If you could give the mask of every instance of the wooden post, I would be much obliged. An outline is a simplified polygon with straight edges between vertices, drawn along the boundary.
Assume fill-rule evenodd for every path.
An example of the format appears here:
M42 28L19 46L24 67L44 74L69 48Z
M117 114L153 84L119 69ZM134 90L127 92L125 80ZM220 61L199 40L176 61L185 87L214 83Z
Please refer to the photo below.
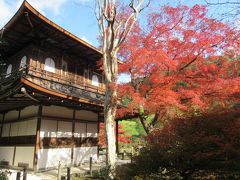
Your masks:
M34 170L37 170L38 156L38 151L40 147L40 129L41 125L42 111L42 107L43 109L42 105L40 105L38 111L37 125L36 134L36 138L34 152L33 166Z
M118 124L118 120L116 120L116 152L118 156L119 151L118 140L119 133Z
M5 116L5 112L3 115L3 118L1 122L1 128L0 137L2 137L3 128L4 124Z
M72 147L71 150L71 164L73 167L74 163L74 158L73 160L74 154L74 148L75 144L74 137L75 127L76 111L74 108L73 113L72 128L72 141L74 142Z
M56 180L61 180L61 172L62 174L61 169L61 162L59 160L58 171L58 179Z
M16 146L17 148L16 144L14 147L13 158L12 164L14 167L16 153ZM21 108L18 112L18 120L17 118L18 122L20 121L21 113ZM9 137L10 137L11 128L11 124L10 123Z
M20 180L21 174L21 172L17 172L16 180Z
M70 174L71 176L70 168L69 166L67 169L67 180L70 180Z
M23 180L27 180L27 175L26 168L24 166L23 173Z
M100 114L98 111L98 123L97 127L98 139L97 152L97 158L99 161L99 139L100 125Z
M92 177L92 157L90 157L90 174Z
M124 151L122 154L122 160L124 160Z

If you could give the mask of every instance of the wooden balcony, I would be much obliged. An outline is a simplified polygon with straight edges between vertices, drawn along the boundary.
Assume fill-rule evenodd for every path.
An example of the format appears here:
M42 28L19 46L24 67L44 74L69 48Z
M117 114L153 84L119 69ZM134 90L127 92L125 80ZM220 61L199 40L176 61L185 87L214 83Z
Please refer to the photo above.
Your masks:
M25 67L14 71L9 75L3 74L1 77L0 82L1 86L8 86L15 80L21 77L22 77L32 82L37 85L41 86L47 89L55 91L73 97L82 98L86 99L90 101L101 103L104 101L104 85L102 84L101 83L99 87L91 85L89 80L87 80L81 76L68 73L68 75L61 75L45 71L45 70L40 69L33 67Z

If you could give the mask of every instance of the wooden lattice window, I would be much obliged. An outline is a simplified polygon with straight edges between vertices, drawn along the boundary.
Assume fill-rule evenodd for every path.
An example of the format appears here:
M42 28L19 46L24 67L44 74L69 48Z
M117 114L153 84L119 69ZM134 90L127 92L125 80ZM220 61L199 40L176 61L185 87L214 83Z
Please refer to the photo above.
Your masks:
M25 67L27 64L27 57L25 56L23 56L20 62L20 69Z
M99 86L99 80L98 76L94 74L92 77L92 85L97 86Z
M50 72L55 73L55 63L53 59L51 58L47 58L46 57L45 62L44 70Z

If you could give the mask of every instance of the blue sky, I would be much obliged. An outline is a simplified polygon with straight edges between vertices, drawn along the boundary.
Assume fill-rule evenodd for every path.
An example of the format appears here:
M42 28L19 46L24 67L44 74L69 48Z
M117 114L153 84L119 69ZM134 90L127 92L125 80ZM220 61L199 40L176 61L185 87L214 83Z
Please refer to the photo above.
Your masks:
M67 30L81 38L98 47L98 40L97 42L98 32L98 28L95 16L94 11L91 7L94 7L94 0L28 0L29 3L51 20ZM0 26L2 27L13 15L17 10L21 4L23 0L0 0ZM155 6L159 4L165 4L169 3L175 5L179 2L176 0L155 0L152 6ZM186 3L191 6L196 3L202 3L205 1L201 0L194 1L188 0L182 0L181 3Z
M95 46L98 46L98 39L97 41L98 33L98 28L95 16L94 11L91 7L94 7L95 0L28 0L29 3L51 20L67 30L90 43ZM23 0L0 0L0 27L2 27L13 15L17 10L21 4ZM202 4L206 2L203 0L152 0L153 3L151 5L152 8L158 7L158 5L163 5L168 3L174 6L176 6L179 2L187 5L192 6L197 3ZM215 7L211 9L212 14L224 8L217 9ZM142 15L141 19L144 20L144 15ZM218 0L211 0L216 1ZM129 1L125 0L123 1Z
M29 3L48 18L65 29L93 45L98 47L98 27L93 8L95 0L28 0ZM0 0L0 28L3 27L14 14L20 6L23 0ZM153 1L150 8L154 8L159 7L159 5L169 4L175 6L180 3L185 4L189 6L193 6L195 4L203 4L206 2L203 0L151 0ZM210 9L211 13L217 16L217 13L222 12L227 7L212 7ZM145 15L143 13L140 17L140 21L144 22ZM126 76L121 79L125 80L129 77ZM120 0L128 2L130 0ZM219 1L217 0L211 0L214 1Z

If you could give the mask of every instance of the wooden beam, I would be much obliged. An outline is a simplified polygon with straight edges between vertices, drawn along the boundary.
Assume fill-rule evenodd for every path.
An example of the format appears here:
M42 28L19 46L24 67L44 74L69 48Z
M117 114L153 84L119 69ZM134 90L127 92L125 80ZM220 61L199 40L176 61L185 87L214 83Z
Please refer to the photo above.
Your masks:
M73 112L72 127L72 140L74 140L75 125L76 110L74 108ZM74 152L74 144L71 149L71 164L73 167L74 163L74 158L73 160Z
M38 115L37 123L36 134L35 148L34 150L33 165L33 169L36 170L37 170L38 156L38 152L40 145L40 129L41 125L42 113L42 105L39 106Z
M16 153L16 146L15 144L14 149L13 159L12 163L13 161L12 165L14 166L15 159ZM21 110L19 110L18 117L18 122L20 120ZM9 139L10 137L11 128L10 129L9 134ZM11 125L10 123L10 128L11 126Z
M4 112L3 117L1 123L1 128L0 139L2 137L3 127L5 118L5 114Z
M118 155L119 151L119 146L118 139L119 133L118 124L118 120L116 120L116 152Z
M23 136L16 136L6 137L2 137L0 142L0 146L11 146L15 147L20 146L29 146L33 147L35 144L36 136L34 135L27 135Z
M100 113L98 113L98 123L97 127L98 139L97 152L97 157L99 160L99 153L100 149L99 144L99 139L100 125Z

